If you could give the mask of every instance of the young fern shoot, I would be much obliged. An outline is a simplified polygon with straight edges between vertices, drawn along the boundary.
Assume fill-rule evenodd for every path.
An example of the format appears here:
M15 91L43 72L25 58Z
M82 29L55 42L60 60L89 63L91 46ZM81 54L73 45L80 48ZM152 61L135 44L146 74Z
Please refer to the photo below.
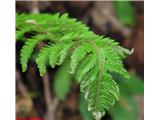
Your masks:
M46 40L50 42L41 48L40 47L38 58L37 56L36 63L40 73L40 76L44 76L46 72L46 65L50 65L53 69L57 65L61 65L65 60L66 57L70 56L70 72L71 74L75 73L76 79L80 84L80 91L85 94L85 98L88 102L88 110L91 111L95 119L99 120L105 115L105 111L115 104L115 103L119 98L120 94L118 85L113 79L110 72L115 72L129 79L129 75L126 69L124 68L122 60L128 55L132 53L132 52L120 46L118 42L117 42L112 39L97 35L91 31L89 29L86 25L72 18L68 18L68 14L59 15L61 14L17 14L16 19L16 40L25 40L25 43L21 51L20 58L23 73L27 70L27 64L33 52L35 47L40 43ZM29 38L25 38L24 35L26 33L31 33L34 32L34 34Z

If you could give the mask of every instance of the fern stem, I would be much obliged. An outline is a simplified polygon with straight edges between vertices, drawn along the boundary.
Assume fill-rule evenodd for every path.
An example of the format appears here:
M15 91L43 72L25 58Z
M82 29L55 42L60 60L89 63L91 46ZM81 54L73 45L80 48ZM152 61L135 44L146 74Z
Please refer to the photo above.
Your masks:
M98 63L99 61L98 65L99 63L98 68L99 74L98 74L97 87L97 94L98 94L100 89L99 88L99 84L102 78L102 65L103 67L102 63L103 64L100 56L99 55L99 59ZM99 98L97 97L100 95L97 95L96 99L96 103L97 103ZM99 51L98 51L99 53L101 52Z
M30 98L28 96L28 92L26 86L23 84L21 76L19 71L16 69L16 78L17 86L19 90L23 97Z
M99 84L102 78L103 62L104 64L102 56L100 55L102 55L101 50L102 49L98 47L94 42L90 42L94 47L96 51L95 52L98 57L98 60L97 61L99 74L98 75L97 85L96 88L97 86L96 96L97 94L96 98L96 102L94 103L97 103L99 99L98 96L100 95L98 95L100 88L99 89Z

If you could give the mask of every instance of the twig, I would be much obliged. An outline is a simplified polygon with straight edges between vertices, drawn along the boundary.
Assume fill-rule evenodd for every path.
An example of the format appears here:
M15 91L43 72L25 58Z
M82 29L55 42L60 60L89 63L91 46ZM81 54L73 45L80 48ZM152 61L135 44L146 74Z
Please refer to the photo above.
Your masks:
M52 100L53 101L51 96L50 87L50 86L48 74L47 72L46 75L43 77L44 91L45 98L47 110L46 118L44 119L49 120L55 120L54 117L54 111L53 104Z
M21 96L19 100L17 97L16 102L16 114L19 115L23 115L21 114L27 115L31 114L30 112L32 111L33 105L32 99L30 98L28 92L27 88L23 82L22 83L22 78L19 71L17 69L16 72L16 76L17 88ZM23 111L22 109L23 107Z
M39 13L39 8L38 1L34 0L33 0L31 6L31 13Z
M26 86L23 84L21 76L18 70L16 70L16 78L18 90L19 90L23 97L28 97L28 94Z
M59 99L56 97L54 97L54 99L52 101L53 111L55 115L55 113L59 103Z

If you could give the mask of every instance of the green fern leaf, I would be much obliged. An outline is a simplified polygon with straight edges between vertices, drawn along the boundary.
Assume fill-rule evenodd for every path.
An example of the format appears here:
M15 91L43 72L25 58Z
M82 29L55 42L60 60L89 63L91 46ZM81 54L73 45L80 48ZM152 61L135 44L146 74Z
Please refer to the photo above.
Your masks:
M91 54L87 56L83 62L78 70L77 75L77 80L80 81L81 81L82 77L91 69L95 66L96 62L96 57L92 54Z
M58 60L57 65L61 65L69 52L70 47L71 49L72 44L70 42L69 44L65 44L62 49L60 53L58 54L60 54L59 58L59 62Z
M50 46L46 46L42 48L36 60L36 63L39 69L40 75L40 76L44 76L44 75L46 72L46 64L48 59L48 55L50 52L51 51L51 47Z
M58 46L54 45L53 44L52 49L49 54L49 62L52 68L54 68L58 60L59 54L60 50L61 52L62 46L60 45Z
M69 93L72 79L71 78L71 74L70 76L69 70L70 62L68 58L59 68L55 75L55 79L53 81L53 91L60 100L64 100L67 94Z
M96 72L98 72L96 68L93 69L88 72L87 73L82 79L81 81L80 88L81 92L87 92L87 88L89 88L94 80L96 80L97 76L98 73ZM87 99L87 98L86 97L86 99Z
M46 39L48 37L45 35L38 35L34 37L29 39L25 42L25 44L22 49L21 52L20 57L22 58L20 58L22 66L22 70L24 73L27 69L27 64L30 57L33 51L37 44Z
M100 36L90 31L88 27L81 22L76 21L76 19L72 19L68 17L68 14L61 15L57 14L52 15L50 14L34 14L24 15L26 14L18 15L17 13L16 24L16 33L17 39L23 39L23 34L26 32L32 33L34 31L36 35L31 38L25 38L26 42L21 51L20 57L23 73L27 68L27 64L36 45L45 40L50 41L42 48L40 48L40 52L36 60L36 63L39 69L40 75L43 76L46 71L46 66L49 65L53 68L57 65L64 63L66 57L70 57L70 73L74 73L76 77L80 84L80 89L85 95L85 97L88 102L88 108L92 113L96 120L99 120L112 105L118 100L119 96L119 89L117 84L115 83L110 74L110 72L115 72L120 74L125 77L130 77L127 71L124 67L122 61L125 57L133 52L133 50L130 51L120 46L118 42L109 38L104 38L104 36Z
M91 52L92 50L91 46L87 44L86 45L82 45L76 48L72 54L71 59L71 73L74 73L77 66L80 61L84 58L86 54Z
M88 99L89 103L88 108L88 110L92 111L93 115L94 116L96 120L99 120L103 115L104 117L105 111L106 108L108 110L114 103L115 105L116 100L118 100L119 96L119 89L117 84L113 81L112 77L108 74L104 74L103 73L102 78L100 83L98 79L95 80L90 88L87 99ZM96 88L98 89L95 89Z

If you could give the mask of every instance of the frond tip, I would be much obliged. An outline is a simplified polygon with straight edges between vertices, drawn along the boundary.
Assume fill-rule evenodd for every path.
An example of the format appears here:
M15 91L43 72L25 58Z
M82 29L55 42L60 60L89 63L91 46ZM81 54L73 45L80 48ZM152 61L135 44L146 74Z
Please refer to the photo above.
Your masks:
M24 73L27 69L27 64L35 47L40 43L43 42L44 46L39 48L39 53L36 59L36 63L40 73L40 76L44 76L48 65L53 68L57 65L60 65L65 62L66 58L70 57L70 73L74 73L78 82L80 83L80 90L85 94L85 98L88 102L88 110L91 111L95 119L99 120L105 115L105 111L112 107L119 98L120 95L118 86L110 74L110 72L114 72L118 73L123 76L129 78L129 75L123 64L123 60L125 57L133 52L133 50L130 51L122 47L116 42L112 39L97 35L90 31L88 27L82 23L77 21L74 19L69 18L67 14L62 15L56 14L53 15L49 14L17 14L16 19L16 34L18 40L25 38L25 42L20 54L20 59L22 67L22 70ZM30 33L34 32L34 35L30 36L30 38L26 38L24 36L25 32ZM47 44L44 40L48 40Z

